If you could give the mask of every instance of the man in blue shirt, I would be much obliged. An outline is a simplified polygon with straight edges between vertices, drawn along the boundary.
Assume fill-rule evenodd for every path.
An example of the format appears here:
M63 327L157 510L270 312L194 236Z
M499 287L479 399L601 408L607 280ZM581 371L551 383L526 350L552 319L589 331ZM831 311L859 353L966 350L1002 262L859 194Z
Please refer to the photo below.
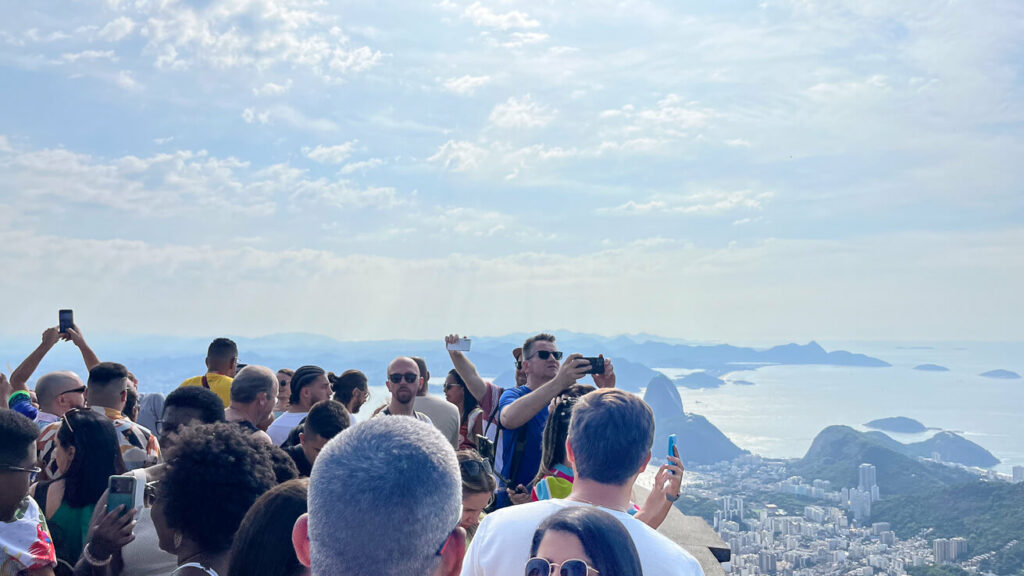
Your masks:
M572 354L561 364L562 352L558 351L554 335L542 333L528 338L522 348L522 370L527 376L526 384L505 391L499 401L499 417L502 428L503 460L501 470L501 476L510 480L512 485L498 491L497 508L507 506L510 502L510 496L515 493L528 494L526 487L536 474L540 466L543 430L547 420L549 402L560 394L589 372L590 363L579 354ZM599 388L611 388L615 386L616 379L611 361L605 358L605 373L592 375L595 383Z

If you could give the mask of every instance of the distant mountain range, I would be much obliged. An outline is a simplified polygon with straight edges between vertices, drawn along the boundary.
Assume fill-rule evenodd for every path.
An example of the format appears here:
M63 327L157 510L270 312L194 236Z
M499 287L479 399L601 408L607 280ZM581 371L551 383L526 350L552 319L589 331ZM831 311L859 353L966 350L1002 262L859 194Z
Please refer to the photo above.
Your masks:
M943 462L949 462L973 467L988 468L999 464L1000 460L983 447L953 432L943 431L924 441L908 444L901 443L881 432L873 431L864 434L887 446L908 456L922 458L931 458L937 454Z
M736 370L752 369L771 364L827 364L849 366L890 366L882 360L844 351L827 352L814 342L805 345L789 344L762 350L728 345L687 344L648 335L606 337L565 331L555 331L560 349L568 353L578 352L588 356L603 354L613 360L620 388L637 392L659 373L653 368L678 368L701 369L711 378ZM396 355L414 355L424 357L434 376L440 376L452 366L441 337L435 340L343 341L316 334L293 333L251 338L236 338L242 363L265 365L275 369L313 363L335 373L354 368L362 370L374 385L383 385L387 363ZM211 339L152 336L93 337L86 329L85 335L101 359L125 363L140 379L144 390L168 391L182 381L203 371L206 349ZM497 375L506 385L510 385L513 367L512 349L520 345L530 334L512 334L504 336L473 339L470 356L482 374L489 377ZM47 356L36 375L59 369L70 369L84 373L80 357L72 345L63 342ZM5 362L15 366L37 345L37 340L0 340L0 365Z
M659 374L649 382L644 395L644 399L654 413L656 432L652 452L657 460L662 461L667 453L667 439L670 434L676 434L680 456L684 463L710 464L733 459L746 452L738 447L716 427L703 416L684 412L682 401L677 388L669 378Z
M861 463L875 464L877 481L883 495L913 494L971 481L976 477L966 471L920 460L907 454L901 444L879 432L862 433L846 426L829 426L820 432L803 458L795 462L787 469L809 481L815 479L829 480L834 487L853 487L858 485L858 468Z
M948 372L949 369L943 366L938 365L934 364L922 364L914 367L913 370L923 371Z

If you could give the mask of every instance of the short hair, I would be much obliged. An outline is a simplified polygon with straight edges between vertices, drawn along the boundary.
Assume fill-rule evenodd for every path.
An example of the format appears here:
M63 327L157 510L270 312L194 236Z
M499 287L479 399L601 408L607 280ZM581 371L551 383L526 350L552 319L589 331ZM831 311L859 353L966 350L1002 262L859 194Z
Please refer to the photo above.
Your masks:
M277 373L282 373L289 376L293 376L295 372L295 371L289 368L282 368L277 371Z
M28 455L29 446L35 443L40 432L38 425L28 418L12 410L0 409L0 464L17 465L22 464Z
M463 495L484 493L493 494L497 488L497 483L492 473L489 472L489 465L476 450L459 450L456 455L459 463ZM463 465L467 462L478 462L478 466Z
M531 349L533 344L538 341L545 341L554 343L556 339L554 335L547 333L540 333L528 338L524 343L522 347L522 358L525 359L529 357L532 350Z
M276 484L280 484L300 477L300 473L292 457L282 448L271 444L264 441L257 444L267 452L271 460Z
M365 374L358 370L350 369L337 376L332 373L328 376L335 399L338 401L346 404L351 401L354 390L359 389L364 391L368 390L368 380Z
M208 347L207 358L212 360L229 361L238 357L238 349L236 343L230 339L226 338L215 338Z
M545 519L535 531L532 541L530 557L535 557L544 536L550 530L574 535L580 542L587 556L593 562L592 567L600 574L612 574L618 576L642 576L642 566L638 552L632 539L620 520L599 508L587 506L573 506L562 509Z
M303 433L308 434L312 433L326 439L331 439L350 426L350 417L344 405L334 400L327 400L316 403L312 406L303 424Z
M95 387L106 388L128 378L128 370L123 364L112 362L100 362L89 370L87 385L91 388Z
M295 479L281 484L260 496L246 514L236 534L232 549L227 576L297 576L305 572L300 563L292 546L281 544L290 542L292 528L299 517L307 511L308 479Z
M292 377L290 384L290 396L289 400L292 405L297 405L301 403L300 394L302 389L313 382L317 377L326 374L324 370L318 366L306 365L296 370Z
M427 395L428 385L428 381L429 371L425 361L423 358L416 356L409 357L416 363L420 376L423 380L419 389L416 395L423 396Z
M194 409L199 412L201 422L207 424L226 421L225 408L221 399L218 395L210 390L196 386L177 388L165 398L163 410L166 411L168 407L187 408Z
M461 477L455 454L450 444L435 427L412 418L374 418L344 432L329 442L317 457L312 470L309 493L309 533L313 574L336 576L366 576L384 574L395 576L420 576L433 573L441 560L439 551L459 522L461 514Z
M652 409L636 395L617 389L600 389L580 397L575 404L569 428L568 440L572 448L577 476L605 484L621 485L638 472L645 459L649 457L654 435L654 421Z
M274 387L279 384L275 373L266 367L251 365L242 369L233 379L230 390L230 398L232 402L237 402L241 404L247 404L255 401L259 393L264 392L269 400L275 398Z
M247 511L258 498L276 484L270 453L261 447L262 441L255 438L234 423L220 422L183 427L180 431L177 442L169 451L165 474L160 484L160 491L164 501L164 510L168 526L185 534L202 549L211 554L230 549L236 531Z

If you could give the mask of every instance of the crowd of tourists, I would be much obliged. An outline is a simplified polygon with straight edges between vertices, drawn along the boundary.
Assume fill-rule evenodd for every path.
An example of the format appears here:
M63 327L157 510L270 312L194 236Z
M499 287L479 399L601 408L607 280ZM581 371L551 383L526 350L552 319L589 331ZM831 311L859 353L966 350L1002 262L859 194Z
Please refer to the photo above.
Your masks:
M167 396L147 390L124 364L100 360L76 326L46 329L39 346L8 376L0 373L0 575L351 576L362 575L565 576L704 575L692 555L657 531L680 494L684 469L677 453L657 470L653 487L641 503L632 501L634 483L650 462L654 431L653 412L639 397L618 389L612 359L601 357L603 371L577 353L563 357L552 334L535 334L512 352L517 385L506 390L481 376L467 354L457 350L458 335L443 339L453 365L444 378L444 397L428 394L429 371L423 358L397 355L387 368L388 401L368 408L369 380L355 369L332 371L311 364L287 370L239 364L239 347L228 338L217 338L208 346L205 372L184 382ZM50 372L28 383L47 353L65 341L79 348L89 376L85 382L73 371Z

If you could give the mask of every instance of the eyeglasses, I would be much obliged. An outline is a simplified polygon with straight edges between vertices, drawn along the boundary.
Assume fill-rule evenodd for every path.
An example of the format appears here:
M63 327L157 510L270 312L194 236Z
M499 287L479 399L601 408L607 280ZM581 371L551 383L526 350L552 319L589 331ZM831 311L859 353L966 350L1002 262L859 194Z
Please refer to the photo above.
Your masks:
M404 377L405 383L414 383L418 381L420 377L418 373L407 372L403 374L399 373L394 373L389 375L390 382L396 384L400 383Z
M554 351L540 350L535 353L530 355L527 360L534 357L538 357L542 360L547 360L553 356L556 361L560 361L563 356L563 352L559 351Z
M27 468L10 465L0 465L0 470L5 470L15 472L24 472L29 474L29 479L30 483L34 483L38 475L42 471L40 467Z
M593 574L600 574L597 570L589 566L585 561L577 559L568 560L560 564L551 563L544 558L534 557L527 562L525 570L525 576L586 576L593 571Z
M66 424L70 432L74 434L75 432L69 418L69 415L85 410L80 408L73 408L65 412L61 417L61 421Z

